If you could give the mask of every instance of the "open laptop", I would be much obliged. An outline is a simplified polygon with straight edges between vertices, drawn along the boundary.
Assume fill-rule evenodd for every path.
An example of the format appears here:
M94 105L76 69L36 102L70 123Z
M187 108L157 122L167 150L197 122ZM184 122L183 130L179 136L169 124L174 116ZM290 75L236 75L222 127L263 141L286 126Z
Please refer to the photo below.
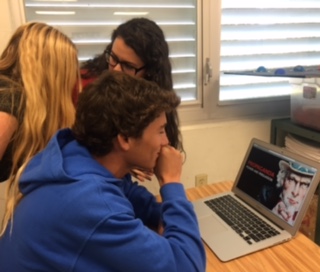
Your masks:
M255 139L252 139L233 186L231 192L224 193L198 200L193 202L195 210L199 223L202 239L208 245L221 261L228 261L253 252L290 240L298 231L305 213L317 187L320 177L320 164L278 146ZM242 213L242 206L248 208L252 213L247 219ZM268 228L260 233L255 233L259 227ZM247 228L249 224L256 224L253 230ZM235 203L235 207L230 206L234 200L239 201ZM241 218L245 221L244 225L240 224ZM265 222L270 226L265 226L260 220ZM231 212L236 214L227 215Z

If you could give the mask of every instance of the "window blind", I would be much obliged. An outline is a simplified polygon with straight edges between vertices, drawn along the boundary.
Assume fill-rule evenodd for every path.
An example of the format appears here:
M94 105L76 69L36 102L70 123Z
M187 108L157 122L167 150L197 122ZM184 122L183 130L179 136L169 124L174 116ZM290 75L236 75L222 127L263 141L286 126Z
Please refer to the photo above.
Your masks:
M146 17L156 22L163 30L170 49L170 59L172 64L174 88L178 95L180 95L183 101L195 101L199 99L197 84L197 64L198 60L197 37L197 0L159 0L155 1L143 0L99 0L25 0L24 3L26 20L44 22L53 26L57 27L71 38L78 48L79 56L79 61L84 61L102 52L107 44L109 44L112 31L120 24L134 17Z
M222 72L236 70L250 70L255 71L259 66L263 66L267 69L286 68L292 68L298 65L309 66L320 65L320 1L316 0L265 0L255 1L245 0L241 1L221 0L221 24L220 93L219 100L224 101L271 97L288 95L291 91L290 78L226 75Z

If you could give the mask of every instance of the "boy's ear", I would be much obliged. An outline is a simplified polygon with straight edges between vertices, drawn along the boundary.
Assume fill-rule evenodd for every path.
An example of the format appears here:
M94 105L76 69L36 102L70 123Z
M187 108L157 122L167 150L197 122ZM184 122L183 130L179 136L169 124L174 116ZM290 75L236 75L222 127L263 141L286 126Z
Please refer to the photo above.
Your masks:
M118 134L117 136L117 140L119 144L120 148L126 151L130 148L129 139L128 137L121 134Z

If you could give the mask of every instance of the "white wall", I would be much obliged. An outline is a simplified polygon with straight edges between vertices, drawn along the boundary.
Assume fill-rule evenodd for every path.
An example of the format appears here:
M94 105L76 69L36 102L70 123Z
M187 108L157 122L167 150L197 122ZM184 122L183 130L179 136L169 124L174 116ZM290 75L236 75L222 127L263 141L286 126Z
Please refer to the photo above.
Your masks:
M14 30L14 28L12 20L10 15L10 11L8 3L9 0L1 0L0 3L0 9L1 13L0 20L1 27L0 32L0 52L2 52L7 42L12 34Z
M193 187L195 182L195 175L202 173L208 174L208 178L209 184L223 180L233 180L235 177L248 144L252 137L256 137L263 140L268 141L270 133L270 119L261 119L252 119L236 121L216 122L205 124L182 127L182 133L184 145L187 155L187 159L184 165L182 180L186 188ZM11 18L8 3L9 0L0 0L0 7L1 14L0 19L1 30L0 31L0 53L2 51L15 28L14 23ZM0 219L4 201L4 184L0 184ZM146 185L153 193L158 193L158 184L154 181Z
M206 125L201 125L182 127L182 131L184 143L187 155L187 159L184 166L183 179L187 187L193 187L195 175L202 173L208 174L208 181L212 183L223 180L234 180L239 167L251 138L255 137L269 142L270 134L270 120L242 120L240 121L217 122Z

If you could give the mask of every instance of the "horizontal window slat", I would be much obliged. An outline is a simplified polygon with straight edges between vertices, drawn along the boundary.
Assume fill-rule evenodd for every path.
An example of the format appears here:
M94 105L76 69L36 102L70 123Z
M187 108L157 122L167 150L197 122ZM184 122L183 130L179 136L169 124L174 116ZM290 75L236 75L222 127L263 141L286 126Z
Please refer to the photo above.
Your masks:
M63 31L67 35L73 39L79 39L77 40L86 39L90 39L94 41L96 39L100 40L103 39L110 39L111 32L121 23L110 23L109 25L93 26L88 26L66 25L62 26L58 24L53 24L49 22L49 24L57 27ZM164 26L166 27L161 26L165 34L166 40L168 43L183 42L195 42L197 33L195 26Z
M72 32L70 36L73 38L73 42L77 44L92 44L101 43L105 42L106 43L110 42L110 39L100 39L102 38L94 39L87 39L91 37L86 37L87 33L80 32L80 33L75 32L77 33ZM194 42L197 40L194 38L180 37L182 38L178 38L170 39L171 38L166 39L167 43L169 44L171 43L173 47L173 43L175 43L179 46L180 46L182 41L184 44L188 44L188 42ZM92 37L97 36L102 36L100 32L96 32L100 35L94 35L94 33L90 33ZM113 30L112 28L109 35L110 35ZM67 33L66 31L63 32Z
M198 75L194 72L185 73L187 72L181 72L184 71L180 68L174 69L175 72L173 74L173 76L176 88L188 88L195 85L194 83L196 80L196 76ZM181 71L180 73L178 72Z
M194 91L194 87L191 88L186 88L180 89L174 88L175 92L181 97L181 101L185 102L188 101L194 101L199 99Z
M54 26L67 26L65 27L72 26L85 26L89 27L95 26L93 27L100 26L116 26L122 23L127 20L109 21L97 21L99 20L93 21L82 21L84 20L79 21L75 21L73 20L69 21L65 20L49 20L39 19L33 18L32 21L46 22L47 23ZM164 21L162 22L158 22L156 23L160 26L187 26L191 25L191 26L195 25L195 22L191 21ZM129 20L131 18L125 18Z
M281 83L286 83L288 82L288 78L276 77L268 77L250 76L238 75L226 74L222 74L220 77L220 85L222 86L247 85L257 84L255 85L258 86L258 84L262 84Z
M228 40L232 41L241 40L267 40L295 38L305 38L320 37L320 31L319 33L320 23L315 23L313 24L305 24L271 25L267 26L255 25L249 25L227 26L222 26L221 41L225 41Z
M260 41L256 40L252 41L223 41L221 48L221 56L235 56L240 55L244 56L246 55L271 54L293 53L304 52L320 52L320 38L303 38L299 39L272 40Z
M249 99L269 97L286 96L290 95L292 89L291 85L287 82L281 83L268 83L270 84L264 83L263 85L259 84L252 84L237 86L224 86L220 87L220 94L219 101L235 100L244 99L251 98Z
M84 9L83 10L75 9L55 9L50 8L46 9L37 9L27 10L26 17L36 21L45 21L50 22L53 24L62 24L69 25L82 23L82 25L102 25L119 24L122 22L127 20L129 16L151 17L160 25L194 25L196 24L193 10L175 12L172 10L168 11L164 9L156 9L153 11L141 9L139 12L133 12L132 9L113 9L115 10L110 9L104 10L99 8L90 10L90 12ZM165 12L166 16L162 17Z
M263 25L286 24L313 23L320 22L319 14L320 12L320 8L298 9L290 9L286 8L282 9L261 9L259 8L255 9L241 9L240 13L238 9L222 9L221 25L237 25L242 24L246 25L257 24Z
M151 2L147 0L134 0L136 1L128 0L107 1L103 0L79 0L75 1L75 0L54 1L47 1L25 0L25 6L29 8L30 7L40 7L44 6L49 7L55 7L59 6L70 7L80 7L84 8L101 7L105 8L120 7L118 8L124 7L128 7L137 8L141 7L154 8L161 7L168 8L173 8L186 9L195 8L194 1L192 0L154 0Z
M318 0L294 0L296 1L288 0L283 0L279 1L275 0L262 0L258 1L246 0L237 1L233 0L222 0L221 2L221 6L223 9L230 8L236 8L240 10L248 8L289 8L287 9L296 8L302 9L305 8L313 8L320 7L320 4Z
M319 52L312 52L302 53L270 55L269 54L263 55L240 56L234 57L222 57L221 62L220 70L223 71L241 70L256 69L260 66L264 66L267 68L278 68L293 67L297 65L304 65L308 66L315 65L320 65L320 56Z

